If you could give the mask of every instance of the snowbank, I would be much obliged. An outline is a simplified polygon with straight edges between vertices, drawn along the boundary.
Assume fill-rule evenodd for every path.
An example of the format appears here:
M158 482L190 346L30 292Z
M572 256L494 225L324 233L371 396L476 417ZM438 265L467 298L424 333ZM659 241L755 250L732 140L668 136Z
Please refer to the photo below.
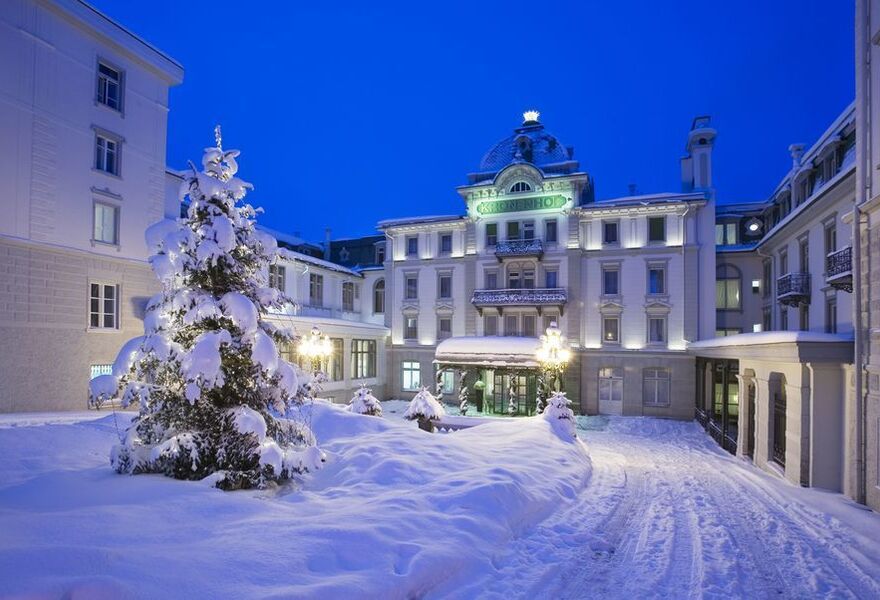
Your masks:
M107 415L92 421L0 428L0 591L0 597L17 594L83 597L293 597L302 598L447 596L473 578L494 576L497 551L582 491L590 477L591 463L584 444L560 441L544 419L508 419L445 435L424 433L412 423L353 414L344 407L320 403L313 406L312 426L328 456L325 468L297 484L266 491L222 492L203 484L150 475L117 476L107 464L107 451L131 415Z

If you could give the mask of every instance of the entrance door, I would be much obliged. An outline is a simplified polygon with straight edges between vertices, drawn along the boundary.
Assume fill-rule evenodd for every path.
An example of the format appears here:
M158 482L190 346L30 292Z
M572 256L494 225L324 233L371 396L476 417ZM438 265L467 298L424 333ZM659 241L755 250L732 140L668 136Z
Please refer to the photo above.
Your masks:
M598 386L598 405L599 413L607 415L622 415L623 367L610 367L599 369Z

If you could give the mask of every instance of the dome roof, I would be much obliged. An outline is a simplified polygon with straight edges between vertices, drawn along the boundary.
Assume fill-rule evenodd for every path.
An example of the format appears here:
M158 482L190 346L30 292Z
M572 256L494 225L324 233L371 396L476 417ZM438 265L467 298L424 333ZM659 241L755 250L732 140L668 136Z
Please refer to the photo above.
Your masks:
M527 111L524 115L524 121L521 127L515 129L513 134L505 138L493 146L483 157L478 170L483 173L497 173L512 163L519 162L529 163L538 167L549 165L555 165L572 161L573 149L567 148L562 144L558 138L545 130L543 124L537 121L539 114L535 111ZM575 162L571 170L578 168Z

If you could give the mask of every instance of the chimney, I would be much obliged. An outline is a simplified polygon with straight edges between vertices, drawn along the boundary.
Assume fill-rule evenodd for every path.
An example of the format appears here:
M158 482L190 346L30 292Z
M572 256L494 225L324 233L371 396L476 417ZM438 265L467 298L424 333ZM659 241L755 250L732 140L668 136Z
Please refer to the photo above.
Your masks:
M788 149L792 158L792 168L797 169L801 164L801 158L803 154L805 145L801 143L797 143L795 144L791 144Z
M331 251L331 230L329 227L325 229L325 237L323 246L324 254L324 260L330 261Z

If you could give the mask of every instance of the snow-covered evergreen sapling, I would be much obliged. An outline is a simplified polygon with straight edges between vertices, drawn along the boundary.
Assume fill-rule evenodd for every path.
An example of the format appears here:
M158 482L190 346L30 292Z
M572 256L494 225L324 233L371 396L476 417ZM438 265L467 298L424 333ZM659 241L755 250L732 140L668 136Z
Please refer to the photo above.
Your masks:
M518 404L517 400L516 387L512 380L513 379L511 376L511 382L508 389L508 414L511 416L515 416L518 412Z
M111 394L125 407L136 400L139 410L121 444L112 449L111 463L119 473L161 473L181 479L200 479L210 476L217 487L228 489L260 487L318 467L324 458L307 426L284 417L301 394L296 368L282 359L276 344L291 341L291 333L261 319L269 307L280 307L287 299L268 284L268 265L276 259L277 245L273 237L255 229L255 208L241 202L251 185L236 177L238 151L223 151L218 130L216 147L206 148L200 172L193 166L181 187L181 197L190 196L186 218L162 221L148 228L145 239L153 254L149 263L162 284L162 292L149 299L144 320L144 334L124 344L110 374L94 379L90 387L92 401L107 400Z
M434 428L432 421L441 419L445 415L445 411L443 407L429 391L427 387L422 387L420 391L416 394L404 413L403 417L408 420L418 420L419 428L429 432L433 432Z
M459 381L460 390L459 393L459 408L461 416L466 416L469 409L469 404L468 399L469 393L466 384L466 372L462 371Z
M574 439L576 435L576 423L574 413L570 407L571 402L566 396L564 392L554 391L549 399L545 408L542 414L543 418L549 421L556 431L559 436L567 439Z
M382 416L382 408L379 400L373 395L371 390L362 385L355 393L349 404L349 410L354 413L375 416Z

